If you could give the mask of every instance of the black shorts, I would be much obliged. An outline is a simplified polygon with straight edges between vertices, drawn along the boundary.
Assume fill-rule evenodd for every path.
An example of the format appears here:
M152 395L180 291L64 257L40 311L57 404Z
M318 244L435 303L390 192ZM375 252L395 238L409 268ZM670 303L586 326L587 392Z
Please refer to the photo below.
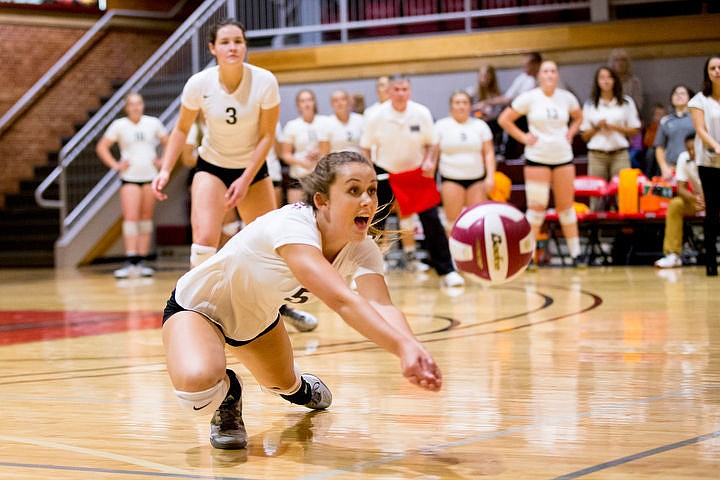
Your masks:
M213 322L212 323L220 329L227 344L233 346L240 346L248 344L251 342L273 330L278 325L280 318L279 314L274 322L259 334L255 337L249 340L236 340L226 336L219 325ZM175 290L173 290L163 312L162 325L174 314L183 311L191 311L178 304L175 298Z
M220 167L210 163L199 157L195 169L196 172L203 171L217 177L224 183L227 188L245 172L245 168L235 169ZM253 179L251 185L269 176L269 174L266 163L263 164Z
M136 181L122 180L121 178L121 184L124 185L137 185L141 187L145 185L148 185L152 183L152 181Z
M485 173L483 176L478 178L472 179L454 179L442 176L440 176L441 182L450 182L458 184L466 189L478 182L483 181L486 177Z
M552 170L559 167L563 167L564 166L573 164L573 160L559 164L547 164L536 162L526 159L525 162L525 166L535 166L544 167L548 168Z

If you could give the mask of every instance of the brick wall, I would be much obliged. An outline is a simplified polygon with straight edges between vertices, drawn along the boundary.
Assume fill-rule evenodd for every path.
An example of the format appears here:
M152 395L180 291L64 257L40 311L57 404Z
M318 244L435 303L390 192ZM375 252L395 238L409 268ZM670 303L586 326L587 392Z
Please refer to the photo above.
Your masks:
M134 31L127 29L111 29L26 113L21 117L0 138L0 204L4 205L4 194L17 192L20 179L32 178L34 166L47 164L47 153L60 149L60 136L71 136L74 132L74 126L87 120L87 111L99 107L99 98L111 94L111 81L118 79L127 79L140 67L172 32L166 31ZM37 28L25 25L11 26L1 28L4 51L13 51L11 61L18 66L18 73L4 77L4 83L12 83L13 87L7 89L16 92L8 95L10 105L65 52L83 32L72 29L56 28ZM52 45L53 55L48 55L48 45ZM5 112L9 105L3 104Z

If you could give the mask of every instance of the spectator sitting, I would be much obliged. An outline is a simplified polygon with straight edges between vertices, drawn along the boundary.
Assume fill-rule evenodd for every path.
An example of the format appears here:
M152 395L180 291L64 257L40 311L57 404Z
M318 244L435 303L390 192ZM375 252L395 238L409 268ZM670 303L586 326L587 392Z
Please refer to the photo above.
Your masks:
M665 229L663 247L664 256L653 264L658 268L673 268L682 266L683 216L693 215L704 210L705 206L704 198L695 158L695 133L686 136L684 143L686 150L678 155L676 172L677 186L677 196L672 199L669 204L665 221Z

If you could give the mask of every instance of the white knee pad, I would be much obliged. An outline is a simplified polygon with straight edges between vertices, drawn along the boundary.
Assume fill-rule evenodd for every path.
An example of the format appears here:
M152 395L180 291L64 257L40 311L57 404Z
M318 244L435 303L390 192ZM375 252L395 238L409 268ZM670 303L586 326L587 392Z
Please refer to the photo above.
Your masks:
M140 231L140 227L139 222L135 221L122 221L122 228L123 236L135 236L139 235Z
M263 391L277 395L291 395L297 392L300 388L302 384L302 379L301 374L296 364L294 368L296 379L295 383L290 388L286 389L281 389L277 387L272 387L260 386Z
M199 265L208 259L217 252L217 248L193 243L191 246L191 252L190 259L191 267L195 267Z
M236 234L241 228L242 224L240 220L235 221L223 224L222 229L222 233L226 236L232 236Z
M411 232L415 232L416 220L413 216L407 216L409 217L400 218L399 221L399 226L401 230Z
M139 229L139 233L141 234L145 234L152 233L153 231L153 221L151 220L142 220L138 222Z
M564 210L558 212L558 219L561 225L567 225L577 223L577 216L574 208L572 206L571 208Z
M531 226L541 226L545 220L546 212L545 210L540 210L528 209L525 215L528 222Z
M549 202L550 185L548 183L533 181L525 181L525 188L526 202L529 207L541 207L546 210Z
M176 390L174 392L181 406L186 409L191 411L196 415L212 414L220 405L224 399L229 389L228 385L223 379L214 386L206 390L198 392L187 392Z

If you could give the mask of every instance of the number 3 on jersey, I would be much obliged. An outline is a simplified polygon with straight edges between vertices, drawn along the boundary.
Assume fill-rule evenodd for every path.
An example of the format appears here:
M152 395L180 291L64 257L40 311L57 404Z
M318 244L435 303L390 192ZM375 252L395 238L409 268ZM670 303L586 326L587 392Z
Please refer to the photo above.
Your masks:
M237 123L236 110L234 107L227 107L226 110L227 115L228 113L228 118L226 118L226 122L231 125L233 125Z
M307 302L309 299L309 297L303 294L309 291L302 287L291 296L283 298L285 302L296 304L301 304Z

